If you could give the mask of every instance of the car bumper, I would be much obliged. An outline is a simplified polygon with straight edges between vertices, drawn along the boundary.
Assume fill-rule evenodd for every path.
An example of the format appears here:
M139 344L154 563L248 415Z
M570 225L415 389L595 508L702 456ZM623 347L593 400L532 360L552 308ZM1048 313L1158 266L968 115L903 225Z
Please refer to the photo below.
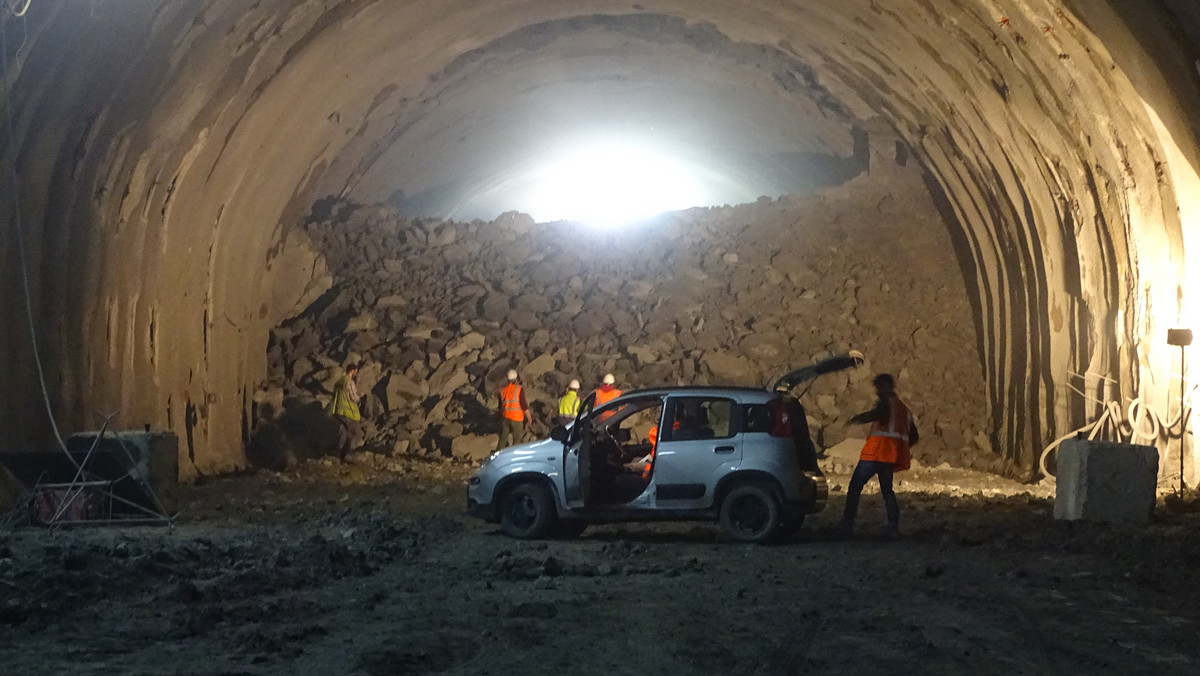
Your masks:
M826 478L821 474L814 472L805 472L805 480L801 482L799 500L789 500L783 505L786 518L792 518L823 511L828 501L828 484Z
M823 511L827 503L829 494L828 482L825 476L821 474L813 472L806 472L806 476L810 479L813 485L814 494L812 503L810 509L810 513L814 513Z

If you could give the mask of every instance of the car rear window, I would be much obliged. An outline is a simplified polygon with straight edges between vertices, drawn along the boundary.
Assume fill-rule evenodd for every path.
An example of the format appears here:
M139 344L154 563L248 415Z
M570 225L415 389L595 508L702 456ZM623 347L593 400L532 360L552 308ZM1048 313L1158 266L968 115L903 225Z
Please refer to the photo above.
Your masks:
M768 404L747 404L743 406L743 417L744 431L748 433L770 433L772 426L772 417L770 408Z

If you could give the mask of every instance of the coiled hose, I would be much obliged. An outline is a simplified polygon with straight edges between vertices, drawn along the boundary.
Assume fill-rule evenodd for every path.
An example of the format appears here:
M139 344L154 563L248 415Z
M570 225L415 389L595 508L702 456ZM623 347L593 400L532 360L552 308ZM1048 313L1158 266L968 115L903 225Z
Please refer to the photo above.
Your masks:
M1200 385L1196 385L1188 392L1176 418L1165 420L1161 414L1142 401L1141 397L1131 400L1123 417L1119 404L1114 401L1105 402L1100 416L1095 420L1058 438L1045 447L1039 459L1039 468L1044 476L1053 477L1047 466L1047 459L1064 441L1084 435L1090 441L1105 433L1106 438L1114 438L1119 441L1128 439L1131 444L1142 441L1154 444L1162 434L1180 426L1180 437L1184 431L1181 426L1190 414L1192 399Z

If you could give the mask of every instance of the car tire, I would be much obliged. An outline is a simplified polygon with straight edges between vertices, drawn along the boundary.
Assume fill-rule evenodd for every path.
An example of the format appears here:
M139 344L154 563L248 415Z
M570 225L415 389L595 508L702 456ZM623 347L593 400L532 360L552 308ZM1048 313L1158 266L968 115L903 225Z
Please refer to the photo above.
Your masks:
M722 501L719 516L720 525L727 535L736 542L763 543L770 541L780 528L781 522L780 505L774 494L765 487L755 484L745 484L732 489Z
M505 533L517 539L538 539L547 536L555 525L557 517L552 496L546 486L533 482L525 482L516 486L504 494L500 507L500 524Z

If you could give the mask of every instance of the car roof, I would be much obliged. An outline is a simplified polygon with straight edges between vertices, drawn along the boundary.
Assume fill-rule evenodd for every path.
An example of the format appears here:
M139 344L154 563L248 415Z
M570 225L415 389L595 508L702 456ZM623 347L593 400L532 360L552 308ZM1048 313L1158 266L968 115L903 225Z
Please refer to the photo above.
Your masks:
M727 386L672 386L668 387L646 388L623 393L619 399L623 399L635 396L668 395L668 396L721 397L733 398L742 403L765 403L778 398L779 394L762 388Z

